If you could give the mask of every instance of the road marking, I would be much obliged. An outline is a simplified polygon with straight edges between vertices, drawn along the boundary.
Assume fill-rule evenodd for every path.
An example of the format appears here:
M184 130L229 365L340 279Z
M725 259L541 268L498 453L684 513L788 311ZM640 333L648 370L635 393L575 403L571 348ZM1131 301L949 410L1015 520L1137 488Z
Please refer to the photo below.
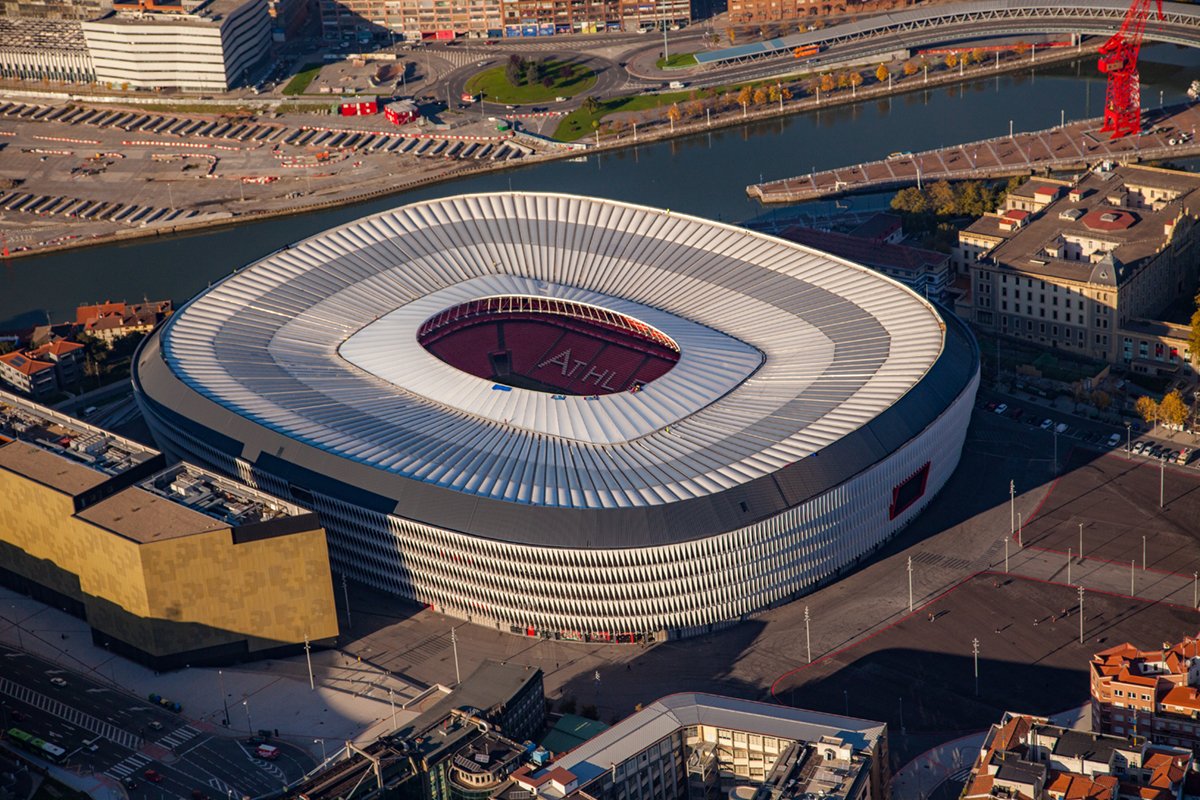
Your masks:
M189 725L185 725L166 736L158 740L158 743L165 744L174 749L196 736L200 735L201 731Z
M91 688L86 690L87 693L101 693L109 691L104 688Z
M115 779L120 780L130 776L136 772L142 771L144 767L152 761L151 758L140 753L134 753L106 770L104 774Z
M69 706L56 699L40 693L6 678L0 678L0 693L13 697L40 710L67 721L91 733L99 735L117 744L132 750L137 750L142 742L139 737L97 718Z

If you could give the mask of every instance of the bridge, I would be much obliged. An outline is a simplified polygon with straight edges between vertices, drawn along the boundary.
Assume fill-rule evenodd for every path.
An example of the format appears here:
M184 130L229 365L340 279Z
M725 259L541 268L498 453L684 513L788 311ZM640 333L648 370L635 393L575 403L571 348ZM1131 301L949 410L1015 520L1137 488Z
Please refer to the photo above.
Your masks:
M876 16L819 30L696 54L695 58L702 67L724 67L761 59L791 58L794 48L817 45L824 49L845 45L868 46L871 51L886 52L902 48L909 49L951 41L1010 35L1053 33L1109 36L1119 28L1128 8L1128 0L973 0L966 2L928 6ZM1200 6L1177 2L1164 2L1164 20L1152 17L1145 30L1145 40L1200 47Z
M993 138L919 153L896 153L882 160L748 186L747 194L763 203L794 203L855 193L884 191L941 180L982 180L1060 171L1079 171L1105 160L1127 164L1154 159L1174 159L1200 156L1200 143L1195 135L1200 124L1200 104L1158 109L1145 115L1146 133L1113 140L1099 131L1100 119L1087 120L1045 130Z

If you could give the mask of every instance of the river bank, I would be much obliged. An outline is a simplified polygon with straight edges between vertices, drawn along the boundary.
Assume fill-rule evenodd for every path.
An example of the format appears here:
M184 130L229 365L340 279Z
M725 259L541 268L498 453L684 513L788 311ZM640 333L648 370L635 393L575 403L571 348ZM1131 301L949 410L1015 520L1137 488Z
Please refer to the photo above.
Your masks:
M1095 51L1095 46L1076 48L1058 48L1020 59L956 69L941 69L928 76L916 74L885 84L877 84L815 97L806 97L758 108L729 111L694 121L657 124L646 130L621 133L587 144L586 154L599 154L628 149L812 112L819 112L897 96L922 92L1045 67L1076 60ZM27 258L58 252L235 227L255 222L290 216L310 214L334 208L359 204L446 182L543 163L579 158L579 151L563 150L536 154L516 161L472 163L365 191L283 208L247 212L220 219L208 219L150 228L134 228L56 244L11 254L12 258Z

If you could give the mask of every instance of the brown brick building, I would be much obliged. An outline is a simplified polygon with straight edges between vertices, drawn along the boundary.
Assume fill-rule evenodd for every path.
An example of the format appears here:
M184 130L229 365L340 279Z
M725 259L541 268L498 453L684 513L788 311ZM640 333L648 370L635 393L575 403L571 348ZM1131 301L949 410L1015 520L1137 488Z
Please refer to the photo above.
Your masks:
M1166 643L1159 649L1142 651L1128 643L1109 648L1094 655L1090 664L1090 682L1092 726L1098 732L1123 736L1135 734L1155 743L1194 748L1200 745L1200 693L1196 690L1200 682L1200 639L1189 637L1177 644Z

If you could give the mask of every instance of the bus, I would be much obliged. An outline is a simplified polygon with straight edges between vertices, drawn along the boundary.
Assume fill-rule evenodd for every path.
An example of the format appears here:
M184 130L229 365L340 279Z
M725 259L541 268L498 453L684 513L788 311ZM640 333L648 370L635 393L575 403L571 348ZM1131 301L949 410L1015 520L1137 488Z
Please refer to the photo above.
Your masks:
M812 45L802 46L798 47L793 50L793 56L798 59L816 56L820 51L820 46L814 44Z
M53 762L61 761L66 752L63 748L36 737L29 733L13 726L7 732L8 738L32 753L39 755Z

